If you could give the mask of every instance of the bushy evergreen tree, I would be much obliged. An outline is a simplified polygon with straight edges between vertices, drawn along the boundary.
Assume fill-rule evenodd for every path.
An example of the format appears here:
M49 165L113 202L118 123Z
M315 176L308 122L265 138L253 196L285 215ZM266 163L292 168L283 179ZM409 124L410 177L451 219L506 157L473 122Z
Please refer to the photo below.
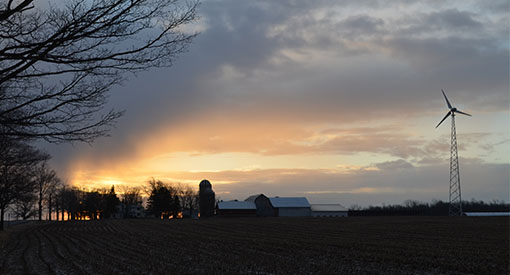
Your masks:
M149 213L153 214L156 217L160 217L164 219L168 218L171 216L176 217L180 210L180 204L179 200L178 195L175 189L168 185L158 180L154 180L149 181L150 189L150 194L147 203Z
M109 218L114 214L116 213L117 209L117 205L119 205L120 201L115 192L114 186L112 185L110 192L104 195L104 200L103 198L104 204L104 210L102 214L101 213L101 218Z

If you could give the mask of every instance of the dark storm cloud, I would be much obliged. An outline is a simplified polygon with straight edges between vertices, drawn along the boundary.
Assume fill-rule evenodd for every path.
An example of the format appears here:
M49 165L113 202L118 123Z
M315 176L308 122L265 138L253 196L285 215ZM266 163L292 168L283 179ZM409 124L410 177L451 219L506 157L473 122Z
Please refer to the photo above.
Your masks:
M211 79L219 76L221 66L230 65L237 71L249 74L257 70L279 73L283 68L267 63L271 58L278 57L281 49L296 49L303 50L327 39L305 39L307 35L328 37L330 41L340 40L346 42L356 41L356 37L347 41L341 35L346 32L357 33L360 37L388 31L381 28L384 24L382 19L365 15L349 16L336 25L329 24L330 18L314 19L310 14L324 6L304 4L292 1L277 2L245 3L238 1L204 2L201 12L207 27L196 40L189 53L182 58L173 69L166 71L168 81L144 75L134 82L138 90L147 90L141 101L133 92L127 97L121 96L127 100L134 97L137 104L128 111L144 113L148 110L163 111L165 120L177 117L173 115L186 113L184 106L193 112L193 101L205 104L224 104L224 90L234 89L242 95L261 92L254 87L247 91L239 88L211 85ZM383 45L404 62L415 66L412 75L402 75L404 69L380 64L387 70L380 70L376 61L372 64L356 64L351 73L330 71L328 67L319 68L318 75L311 74L305 68L293 70L283 79L258 79L259 90L267 90L274 94L272 87L282 81L296 82L295 86L304 86L304 91L295 93L287 106L278 104L285 108L301 107L301 102L327 107L329 102L345 102L345 106L353 106L350 102L359 103L365 98L370 108L370 99L386 99L402 106L410 100L417 101L415 97L405 95L415 89L414 95L423 92L412 85L402 83L415 83L428 89L434 79L442 86L457 88L460 81L465 88L475 83L478 88L498 85L498 89L507 84L507 51L491 51L498 40L494 38L487 40L465 40L454 36L441 39L407 39L396 33L388 38L376 37L368 43L375 46ZM446 30L450 27L481 25L471 18L471 13L448 10L429 14L424 25L440 20L453 23L442 27ZM268 37L270 28L285 25L285 32L275 37ZM288 101L284 90L282 95L275 94L276 101ZM136 123L137 116L133 116L135 124L148 124L149 119ZM445 75L456 82L449 85ZM330 33L332 26L339 31ZM480 51L483 47L488 49L484 52ZM343 65L340 58L337 65ZM498 100L502 105L508 102ZM368 58L360 62L370 62ZM380 104L383 109L388 105ZM143 85L137 84L143 80ZM358 108L364 105L356 104Z
M205 13L208 22L218 18L203 34L204 49L213 49L210 53L216 64L216 73L221 74L219 68L223 65L229 65L236 71L247 74L237 82L217 86L219 98L224 96L223 90L235 90L240 96L268 99L272 102L286 101L282 108L300 109L305 102L309 109L330 111L337 106L350 112L350 105L373 110L372 102L379 102L378 110L398 110L398 106L406 106L419 103L424 105L431 101L428 93L439 86L451 90L455 94L464 93L465 105L483 98L490 98L477 106L504 109L508 104L508 97L505 91L508 86L508 49L500 46L505 37L488 36L482 32L486 27L474 18L476 11L468 12L451 9L420 15L419 19L403 17L409 26L426 26L415 37L375 16L360 14L343 18L332 12L321 18L312 17L313 12L320 9L320 5L300 9L293 5L289 9L283 4L274 4L269 9L262 5L239 8L244 4L229 2L229 6L219 5L212 14ZM324 47L333 54L332 58L318 67L309 51L313 51ZM284 49L304 56L304 60L294 60L281 56ZM350 65L347 56L358 56L362 52L367 56ZM289 61L279 66L268 62L276 58ZM377 60L388 51L394 60ZM260 70L275 78L252 75ZM281 87L281 81L287 84L292 93ZM442 37L436 36L437 28L444 33ZM222 98L218 104L225 102ZM255 84L250 86L251 79Z
M453 28L468 29L471 31L478 29L482 29L483 25L478 21L473 18L474 13L467 12L463 12L456 9L451 9L443 11L430 13L427 17L425 23L429 24L433 24L437 27L442 26L452 27Z
M337 26L342 29L346 29L350 31L364 34L369 34L378 32L379 28L383 26L384 22L382 19L371 17L367 15L359 15L357 16L353 16L349 17L342 21Z
M492 1L478 1L477 4L479 7L491 13L499 13L508 15L508 12L510 8L510 2L507 0L494 0Z
M428 13L419 12L412 18L399 19L394 23L398 23L395 33L403 34L409 36L415 36L431 34L441 35L440 31L446 31L449 35L453 33L457 35L467 36L479 35L483 32L485 27L484 24L477 20L476 17L481 16L473 12L461 11L457 9L449 9L445 10L435 11Z
M344 103L345 107L354 105L361 109L365 105L356 103L367 102L367 109L373 108L371 101L381 102L379 109L392 108L422 102L423 92L439 86L449 88L456 94L461 90L468 94L467 101L475 101L482 96L479 91L484 88L483 97L495 97L489 104L495 103L501 108L508 105L508 97L504 90L508 85L508 47L502 49L500 45L506 38L481 35L484 25L475 18L475 11L468 12L451 9L424 14L419 21L407 18L411 25L434 26L434 31L420 38L402 34L399 29L379 18L362 13L343 17L333 13L317 18L314 13L327 7L342 9L343 5L336 5L327 1L312 5L294 1L249 3L234 1L205 2L202 11L207 28L195 42L187 59L177 66L189 61L198 70L184 77L192 78L198 82L195 87L183 87L182 91L195 88L191 96L202 96L212 104L225 105L225 94L239 96L241 101L261 98L260 102L269 97L271 101L289 101L287 105L277 104L282 108L301 108L304 101L315 109L331 110L327 103ZM326 44L334 56L326 63L316 68L312 55L305 55L303 60L291 60L280 65L270 62L276 58L286 59L282 56L282 51L287 50L298 53L315 50ZM243 74L239 81L215 83L225 65L231 66L234 71ZM350 68L344 57L352 51L344 46L352 42L357 50L364 48L368 56L357 60ZM396 62L385 59L378 61L377 56L389 51ZM446 34L442 37L434 36L437 27ZM289 83L288 89L281 87L281 82ZM283 31L271 35L279 26ZM458 28L463 29L463 33L458 33ZM364 45L357 45L361 39ZM331 48L338 41L337 48ZM335 16L338 23L333 23ZM352 1L346 4L355 5ZM254 74L263 71L262 75ZM351 36L344 37L349 32Z

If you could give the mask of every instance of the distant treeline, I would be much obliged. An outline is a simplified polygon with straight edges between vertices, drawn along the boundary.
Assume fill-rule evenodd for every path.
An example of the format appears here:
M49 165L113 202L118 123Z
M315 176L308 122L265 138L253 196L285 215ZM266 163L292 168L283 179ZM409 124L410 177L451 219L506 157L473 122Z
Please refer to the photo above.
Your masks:
M449 207L449 203L441 201L441 200L430 203L409 200L401 204L377 206L370 206L363 208L355 205L350 207L348 215L351 216L404 216L402 215L411 216L444 216L448 215ZM462 201L462 206L463 212L510 212L510 204L501 201L495 200L489 203L472 199L471 201Z
M185 186L168 184L158 180L150 179L146 187L133 187L123 186L123 191L120 197L116 194L113 185L110 191L103 189L97 189L89 191L76 188L64 188L59 190L55 195L56 199L54 205L55 205L56 219L59 220L59 210L61 215L61 220L79 220L88 219L92 220L114 218L132 218L150 216L161 218L177 217L184 212L190 213L198 208L198 193L189 186ZM143 205L142 192L148 196L146 209ZM51 216L52 209L50 206L48 210ZM64 214L68 215L64 219Z

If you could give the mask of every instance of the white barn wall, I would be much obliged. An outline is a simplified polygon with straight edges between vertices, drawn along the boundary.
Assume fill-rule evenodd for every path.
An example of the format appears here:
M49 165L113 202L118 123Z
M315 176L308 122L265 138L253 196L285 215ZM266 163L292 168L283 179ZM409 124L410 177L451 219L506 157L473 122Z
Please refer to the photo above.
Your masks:
M309 207L291 207L287 208L285 207L282 207L278 208L278 216L283 217L298 217L309 216L311 215L311 211Z
M347 217L348 215L349 214L345 211L312 211L312 216L315 217Z

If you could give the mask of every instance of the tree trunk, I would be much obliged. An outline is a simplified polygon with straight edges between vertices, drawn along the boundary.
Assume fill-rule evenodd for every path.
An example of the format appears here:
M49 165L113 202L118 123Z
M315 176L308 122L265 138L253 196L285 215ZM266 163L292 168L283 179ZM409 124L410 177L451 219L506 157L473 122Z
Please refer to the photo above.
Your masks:
M58 196L55 202L55 207L56 217L56 221L59 221L59 209Z
M52 219L52 193L49 194L48 209L48 220L51 221Z
M4 210L5 210L3 206L0 210L0 231L3 231L4 229Z
M42 187L40 187L39 196L39 200L38 204L39 208L38 211L39 217L39 221L42 221L42 202L43 196L42 191Z

